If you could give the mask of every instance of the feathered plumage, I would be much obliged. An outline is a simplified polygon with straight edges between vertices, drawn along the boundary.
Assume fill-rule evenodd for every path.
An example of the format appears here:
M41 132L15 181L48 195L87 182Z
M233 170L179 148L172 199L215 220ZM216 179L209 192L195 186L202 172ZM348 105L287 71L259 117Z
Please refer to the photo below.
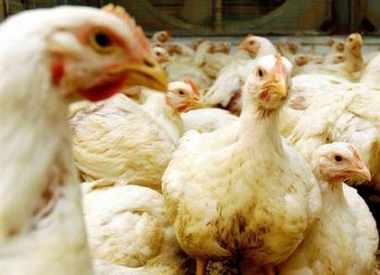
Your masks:
M86 7L61 6L56 8L26 11L13 16L3 22L0 27L0 50L2 58L1 83L1 131L2 135L1 148L1 227L0 232L2 273L8 275L76 274L84 275L92 272L84 227L79 183L71 151L71 137L67 117L68 103L84 97L91 100L100 100L112 95L124 87L138 83L161 89L167 86L163 72L150 54L147 40L142 31L126 13L109 7L107 11Z

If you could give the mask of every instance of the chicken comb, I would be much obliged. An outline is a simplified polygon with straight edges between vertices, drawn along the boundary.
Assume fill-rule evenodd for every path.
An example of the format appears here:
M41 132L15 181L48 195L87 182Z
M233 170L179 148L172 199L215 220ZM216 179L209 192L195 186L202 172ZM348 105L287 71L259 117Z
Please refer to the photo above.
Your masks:
M283 72L283 70L282 57L280 53L276 53L275 56L275 60L276 58L274 73L277 74L282 74Z
M105 11L113 14L117 16L127 23L129 25L133 27L137 26L136 25L135 21L126 11L122 6L111 4L113 3L111 3L102 7L101 9Z
M143 31L141 27L137 25L135 21L126 11L122 6L116 5L115 5L111 3L102 7L101 9L105 11L113 14L121 19L129 26L133 29L135 30L135 35L137 39L141 44L140 47L142 47L143 51L149 53L150 53L150 48L148 40Z
M200 92L198 87L195 83L190 77L186 77L184 81L185 83L189 84L196 95L200 96Z

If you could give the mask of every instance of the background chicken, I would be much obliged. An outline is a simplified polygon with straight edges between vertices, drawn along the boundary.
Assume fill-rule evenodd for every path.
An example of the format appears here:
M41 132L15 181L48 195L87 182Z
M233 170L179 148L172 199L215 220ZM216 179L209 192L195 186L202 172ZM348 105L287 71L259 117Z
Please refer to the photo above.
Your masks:
M375 257L379 240L376 228L376 223L365 202L352 187L345 185L344 181L357 179L368 181L372 178L369 172L356 148L348 143L337 142L319 146L313 153L310 164L321 188L322 196L322 207L321 218L312 225L307 235L301 244L296 250L284 263L280 264L278 273L282 275L289 274L295 275L312 274L374 274L375 266Z
M254 56L254 59L248 59L240 58L219 71L217 77L210 88L204 93L203 99L206 105L211 106L218 106L225 108L230 104L232 98L240 101L240 96L235 96L235 94L240 94L243 86L248 76L252 71L255 66L257 59L263 56L274 54L276 53L276 49L269 39L262 37L249 35L240 43L239 48L243 48ZM240 109L234 112L239 113Z
M343 54L344 58L343 62L335 62L335 64L320 64L310 63L306 66L303 66L301 71L300 69L299 74L306 73L321 73L334 75L346 78L347 80L354 81L359 81L362 73L365 66L362 55L362 49L363 43L361 35L357 33L352 33L347 37L345 41Z
M124 95L119 95L100 103L90 105L70 119L73 133L73 144L74 158L84 180L92 180L113 177L122 177L134 182L160 190L162 174L171 158L173 152L177 147L179 139L183 132L183 128L180 113L200 106L199 90L194 90L195 86L188 82L171 82L168 86L169 91L165 96L153 91L142 88L143 105L136 103Z
M163 31L158 31L153 34L150 40L150 44L152 47L161 46L159 47L164 46L164 44L172 38L170 32L167 30L161 30Z
M2 133L1 156L2 160L1 187L1 262L3 274L11 275L28 274L34 275L49 274L92 274L83 217L79 185L72 155L70 130L67 120L67 110L69 102L85 98L95 101L107 98L128 85L140 84L163 90L166 86L166 80L163 73L149 51L148 42L140 28L136 26L132 18L120 9L108 6L107 11L86 7L61 6L56 8L26 11L10 17L0 25L0 35L2 59L1 85L2 111ZM20 73L20 64L24 65Z
M143 274L155 258L160 258L160 268L164 268L166 261L167 269L172 268L178 272L181 266L174 264L181 262L180 249L176 241L173 230L168 222L163 199L160 193L149 188L132 184L125 179L113 179L109 178L81 184L83 195L84 212L92 258L104 260L113 264L131 268L129 271L138 274Z

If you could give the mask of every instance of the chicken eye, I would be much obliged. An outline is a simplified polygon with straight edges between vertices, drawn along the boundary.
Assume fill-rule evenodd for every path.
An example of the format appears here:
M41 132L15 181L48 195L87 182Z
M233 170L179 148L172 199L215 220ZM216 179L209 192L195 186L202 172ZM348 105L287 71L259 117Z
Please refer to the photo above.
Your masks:
M185 95L185 92L182 90L178 90L178 94L182 96L183 95Z
M91 38L91 42L95 49L102 52L107 52L111 50L113 45L113 41L112 40L108 35L103 32L96 32L92 34Z
M257 76L258 74L259 78L262 78L264 76L264 72L260 67L257 71Z
M334 160L338 163L342 162L343 159L342 156L338 155L335 155L334 158Z

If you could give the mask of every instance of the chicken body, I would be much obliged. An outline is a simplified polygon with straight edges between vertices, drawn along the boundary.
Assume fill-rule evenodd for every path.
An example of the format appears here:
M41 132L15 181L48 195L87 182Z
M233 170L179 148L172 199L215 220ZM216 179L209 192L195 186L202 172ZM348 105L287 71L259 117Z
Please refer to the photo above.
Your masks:
M229 111L218 108L202 108L200 109L191 110L188 112L182 113L181 116L184 126L184 131L186 132L190 130L195 130L201 133L206 132L210 132L229 125L237 121L238 117L230 113Z
M310 229L305 239L292 255L284 263L279 266L279 275L298 275L308 274L312 275L327 274L345 275L364 274L372 275L374 271L375 259L378 243L378 236L375 221L365 202L352 187L347 186L343 181L358 177L367 181L370 180L370 174L356 149L348 143L337 142L320 146L313 154L311 165L318 180L322 191L322 209L321 218Z
M198 274L202 274L204 261L210 258L230 257L258 265L271 265L279 263L288 257L302 240L310 222L316 217L320 206L320 195L316 180L306 163L298 153L281 140L278 127L278 110L287 96L291 66L289 62L279 56L268 56L259 60L256 68L247 80L243 93L243 109L238 123L208 133L188 132L181 138L179 147L163 176L163 193L179 244L187 254L197 258Z
M366 66L361 77L360 82L363 83L376 86L380 91L380 53L377 54L377 55L372 58Z
M82 184L83 199L85 220L88 233L92 257L95 259L101 259L113 264L127 267L138 274L143 274L144 269L156 258L160 258L161 266L167 265L170 267L169 261L180 261L179 252L179 248L174 235L173 230L168 221L163 199L160 193L149 188L133 184L125 179L112 179L110 178Z
M0 49L2 57L1 86L2 135L1 148L1 227L0 231L1 251L1 269L3 275L19 275L68 274L77 275L92 274L92 270L84 224L79 184L71 150L71 137L67 117L68 103L85 97L92 100L100 100L112 95L126 85L126 77L132 82L143 84L147 77L152 79L152 88L166 86L162 71L156 70L161 76L153 76L153 72L158 65L149 54L146 37L127 14L102 11L93 8L64 6L51 9L43 9L23 12L9 18L0 25ZM145 61L153 61L148 69L142 59L146 52ZM99 35L108 43L104 44L95 39ZM113 46L105 55L103 47ZM24 69L19 71L21 63Z
M145 97L143 104L136 103L124 95L118 95L106 101L90 105L69 120L73 130L73 148L75 160L83 178L87 181L111 177L122 177L157 190L161 190L161 177L177 146L180 137L183 133L183 126L180 113L200 104L199 99L199 91L195 91L192 85L182 81L169 83L168 87L169 91L165 96L148 89L143 89L141 97Z
M289 137L290 142L301 152L308 161L310 161L312 154L316 148L323 144L334 141L349 142L353 144L359 151L365 163L371 172L373 185L375 189L380 189L380 108L380 93L373 91L341 91L325 95L317 99L309 106Z
M178 114L166 104L164 97L154 94L145 102L145 106L137 104L122 94L106 102L96 105L92 105L79 115L71 119L71 123L73 131L73 147L75 160L83 178L88 181L111 177L122 177L159 190L161 176L178 144L178 140L182 133L182 123ZM151 113L144 108L156 108L156 114Z

